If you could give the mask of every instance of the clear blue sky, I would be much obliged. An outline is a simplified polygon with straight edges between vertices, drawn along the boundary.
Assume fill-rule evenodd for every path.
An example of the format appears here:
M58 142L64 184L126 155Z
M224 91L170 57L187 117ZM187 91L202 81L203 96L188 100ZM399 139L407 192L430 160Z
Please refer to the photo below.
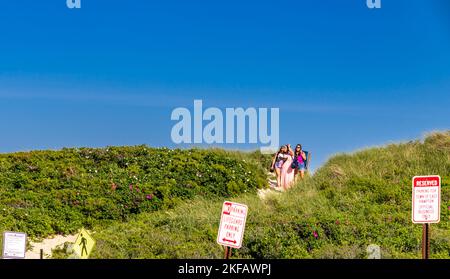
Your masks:
M193 107L193 99L202 98L205 106L230 107L279 107L281 119L281 143L301 143L314 154L313 167L317 167L333 154L391 142L420 138L425 131L450 129L450 0L382 0L382 10L368 10L364 0L246 1L152 0L82 0L82 10L68 10L64 0L40 1L33 0L1 1L0 7L0 153L36 149L57 149L65 147L149 144L153 146L172 146L170 132L174 122L170 120L171 110L178 106Z

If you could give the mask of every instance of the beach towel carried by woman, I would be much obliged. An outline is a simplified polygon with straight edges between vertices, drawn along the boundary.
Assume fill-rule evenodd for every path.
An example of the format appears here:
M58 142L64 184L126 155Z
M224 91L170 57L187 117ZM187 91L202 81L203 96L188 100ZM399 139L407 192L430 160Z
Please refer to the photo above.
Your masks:
M281 171L281 184L280 186L285 190L289 188L294 181L295 176L294 175L295 171L291 167L291 165L293 161L291 155L290 157L289 155L287 160L283 165Z

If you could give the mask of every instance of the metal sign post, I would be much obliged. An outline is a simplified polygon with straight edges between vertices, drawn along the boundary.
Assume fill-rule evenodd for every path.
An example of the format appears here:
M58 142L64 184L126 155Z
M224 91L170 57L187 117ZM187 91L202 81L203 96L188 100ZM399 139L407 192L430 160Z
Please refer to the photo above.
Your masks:
M230 259L231 255L232 249L231 247L225 246L225 252L224 259Z
M423 224L422 243L422 259L429 259L430 253L430 224L426 223L427 224Z

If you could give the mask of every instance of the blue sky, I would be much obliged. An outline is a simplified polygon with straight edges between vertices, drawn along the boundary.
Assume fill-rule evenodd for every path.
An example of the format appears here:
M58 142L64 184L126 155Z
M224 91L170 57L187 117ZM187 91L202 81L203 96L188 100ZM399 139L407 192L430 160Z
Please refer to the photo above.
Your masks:
M282 143L300 143L313 154L313 168L319 167L331 154L351 151L374 145L420 138L426 131L450 129L450 2L446 0L382 0L382 9L368 10L364 0L227 1L173 0L158 1L142 0L127 1L82 0L82 10L67 10L64 0L40 1L0 1L0 152L7 152L38 149L57 149L65 147L149 144L153 146L173 146L170 133L175 122L170 120L171 111L177 107L193 107L193 99L202 99L205 107L280 107L280 138ZM234 146L225 147L248 149L256 146Z

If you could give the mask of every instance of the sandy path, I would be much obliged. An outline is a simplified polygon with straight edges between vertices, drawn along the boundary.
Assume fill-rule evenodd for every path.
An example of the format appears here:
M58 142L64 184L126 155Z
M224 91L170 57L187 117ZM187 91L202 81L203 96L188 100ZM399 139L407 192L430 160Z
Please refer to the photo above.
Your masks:
M41 242L33 242L31 241L30 243L33 248L30 250L26 252L26 259L40 259L40 249L43 249L44 257L45 258L50 258L51 256L51 250L54 249L59 246L64 244L66 242L75 242L76 238L77 235L69 235L65 236L61 235L58 235L45 239Z
M269 173L268 176L269 176L268 183L269 184L269 188L265 189L259 189L258 191L258 195L261 200L264 200L268 195L272 195L280 192L283 190L279 187L277 187L277 181L275 176L271 173Z

